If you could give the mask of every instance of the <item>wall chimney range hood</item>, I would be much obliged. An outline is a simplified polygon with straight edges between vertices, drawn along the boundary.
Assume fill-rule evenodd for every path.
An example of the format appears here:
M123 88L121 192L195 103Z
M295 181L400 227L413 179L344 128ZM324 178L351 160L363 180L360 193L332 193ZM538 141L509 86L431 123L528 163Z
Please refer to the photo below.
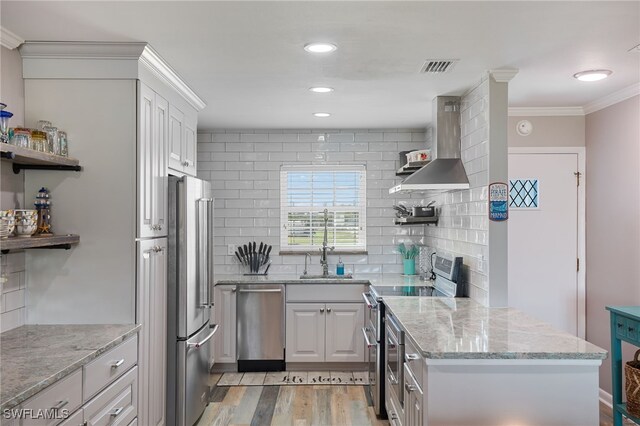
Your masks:
M460 97L452 96L437 96L433 101L432 146L431 151L433 160L389 190L390 195L396 193L429 191L433 190L442 191L460 189L466 189L470 187L468 178L460 156L461 151L460 142Z

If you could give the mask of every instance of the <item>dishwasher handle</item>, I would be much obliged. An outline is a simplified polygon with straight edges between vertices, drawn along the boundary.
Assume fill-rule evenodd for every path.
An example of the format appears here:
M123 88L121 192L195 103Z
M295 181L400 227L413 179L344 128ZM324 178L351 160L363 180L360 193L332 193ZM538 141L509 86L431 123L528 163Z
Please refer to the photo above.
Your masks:
M271 289L239 289L238 292L243 293L281 293L283 289L279 288L273 288Z

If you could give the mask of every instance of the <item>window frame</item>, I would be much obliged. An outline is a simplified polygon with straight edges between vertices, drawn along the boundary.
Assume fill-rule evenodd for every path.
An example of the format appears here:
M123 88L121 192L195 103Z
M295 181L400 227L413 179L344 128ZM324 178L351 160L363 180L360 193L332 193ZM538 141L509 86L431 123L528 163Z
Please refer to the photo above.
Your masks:
M316 213L323 212L326 207L331 212L344 212L357 211L359 215L359 225L360 229L358 245L337 247L330 253L355 254L367 253L367 238L366 215L367 205L366 166L362 164L341 165L325 165L310 164L306 165L282 165L280 169L280 254L299 254L316 251L322 247L318 245L289 245L288 240L289 236L287 228L289 213L295 212L308 213ZM360 173L360 182L358 202L356 207L350 206L320 207L288 207L288 199L287 172L355 172ZM333 245L330 240L329 245Z

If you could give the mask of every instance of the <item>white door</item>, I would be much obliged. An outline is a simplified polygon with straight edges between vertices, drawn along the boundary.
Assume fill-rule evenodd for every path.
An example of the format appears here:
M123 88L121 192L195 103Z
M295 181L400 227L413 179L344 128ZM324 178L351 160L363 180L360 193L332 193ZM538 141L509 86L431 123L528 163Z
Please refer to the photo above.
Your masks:
M510 207L508 225L508 291L509 305L571 334L578 335L579 314L578 303L582 303L579 296L578 267L578 190L576 173L579 169L578 153L509 153Z
M360 303L335 303L326 305L326 344L325 349L326 357L325 362L364 362L364 338L361 330L364 326L364 304Z
M325 359L325 304L309 303L287 303L286 308L286 362L323 362Z

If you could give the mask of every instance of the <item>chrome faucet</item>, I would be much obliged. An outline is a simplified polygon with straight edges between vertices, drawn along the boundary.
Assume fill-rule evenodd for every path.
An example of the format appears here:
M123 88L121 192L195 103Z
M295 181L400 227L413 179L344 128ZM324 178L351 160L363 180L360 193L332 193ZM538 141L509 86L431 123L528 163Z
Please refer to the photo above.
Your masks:
M324 209L324 236L323 241L322 248L320 249L322 253L320 259L320 263L322 267L322 273L325 278L329 275L328 268L328 264L327 251L336 249L333 247L329 247L328 244L328 209ZM305 259L306 262L306 256Z
M311 254L307 252L306 254L305 252L305 264L303 274L304 275L306 276L308 274L307 265L307 257L309 260L309 264L311 264Z

